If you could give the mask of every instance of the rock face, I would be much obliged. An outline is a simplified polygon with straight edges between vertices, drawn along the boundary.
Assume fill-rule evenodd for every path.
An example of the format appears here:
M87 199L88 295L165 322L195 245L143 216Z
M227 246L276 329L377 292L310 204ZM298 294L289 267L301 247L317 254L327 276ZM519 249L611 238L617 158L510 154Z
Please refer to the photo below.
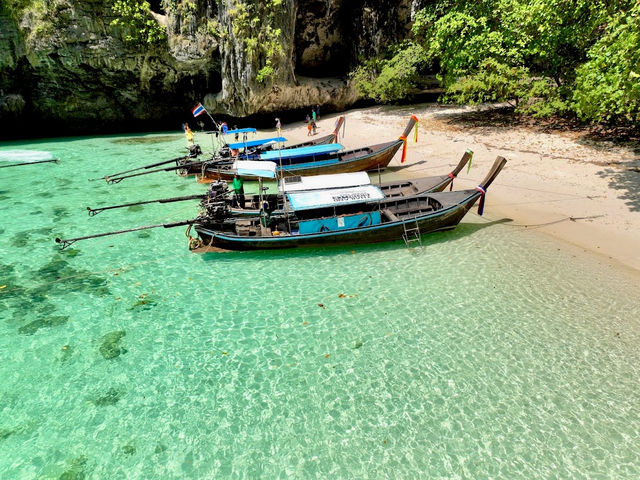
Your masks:
M161 26L167 37L151 43L126 41L132 30L122 25L114 26L113 0L48 0L46 11L37 0L5 0L0 5L0 121L7 126L0 135L13 137L28 128L30 135L59 134L119 129L176 127L190 116L189 109L201 100L210 112L237 117L303 108L318 103L330 109L343 109L358 99L344 77L361 59L376 54L388 44L404 38L409 28L415 1L352 0L152 0L147 19Z

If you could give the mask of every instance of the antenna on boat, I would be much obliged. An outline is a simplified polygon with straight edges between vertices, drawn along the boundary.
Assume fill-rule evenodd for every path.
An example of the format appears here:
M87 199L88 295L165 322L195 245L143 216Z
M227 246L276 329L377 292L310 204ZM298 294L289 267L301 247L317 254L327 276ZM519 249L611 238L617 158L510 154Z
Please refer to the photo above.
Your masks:
M290 217L287 206L287 199L285 191L285 184L283 171L282 164L281 149L278 149L279 161L281 182L283 195L283 208L287 222L289 233L291 233Z

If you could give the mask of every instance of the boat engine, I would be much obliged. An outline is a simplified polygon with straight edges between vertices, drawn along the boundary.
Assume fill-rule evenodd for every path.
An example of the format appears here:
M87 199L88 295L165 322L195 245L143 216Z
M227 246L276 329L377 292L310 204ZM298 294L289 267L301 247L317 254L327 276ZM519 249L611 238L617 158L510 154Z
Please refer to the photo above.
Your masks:
M221 222L229 216L229 206L227 201L221 200L206 199L202 201L203 213L201 216L208 222Z
M189 151L189 155L188 153L189 158L194 158L203 153L200 146L197 144L193 144L195 145L190 145L187 147Z
M214 199L224 197L228 191L228 185L226 181L221 180L217 180L210 183L208 195L209 199Z

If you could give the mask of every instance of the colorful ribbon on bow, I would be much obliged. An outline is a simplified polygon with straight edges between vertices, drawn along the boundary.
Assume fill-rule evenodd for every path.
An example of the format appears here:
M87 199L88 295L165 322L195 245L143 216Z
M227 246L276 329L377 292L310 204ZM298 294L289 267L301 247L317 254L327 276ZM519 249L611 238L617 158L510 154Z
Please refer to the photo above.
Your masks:
M415 120L414 137L414 143L417 143L418 139L418 122L419 122L418 118L414 115L412 115L411 118L413 118Z
M483 215L485 199L486 191L482 186L476 186L475 190L481 193L480 202L479 201L478 211L478 215L482 216Z
M401 135L399 138L399 140L403 141L403 147L401 159L401 163L404 163L406 159L407 147L407 138L405 135Z
M453 173L449 173L448 176L450 179L451 177L450 190L451 192L453 187L453 182L455 178L455 175Z

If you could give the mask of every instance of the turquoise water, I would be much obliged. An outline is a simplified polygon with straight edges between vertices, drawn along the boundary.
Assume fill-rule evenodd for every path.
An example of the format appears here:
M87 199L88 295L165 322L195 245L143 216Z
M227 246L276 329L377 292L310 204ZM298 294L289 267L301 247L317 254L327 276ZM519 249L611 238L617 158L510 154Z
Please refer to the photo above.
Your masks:
M640 477L640 309L638 280L535 234L498 222L487 222L470 213L456 231L424 237L424 248L408 250L403 243L287 252L194 255L188 251L183 229L159 229L79 242L61 253L52 239L192 218L196 202L137 207L88 217L84 208L200 192L204 187L170 173L142 177L111 186L86 179L176 156L184 144L182 135L82 138L2 145L1 151L27 149L62 158L62 163L1 169L0 281L0 479L71 478L113 479L130 478L297 478L570 479L597 478L636 479Z

